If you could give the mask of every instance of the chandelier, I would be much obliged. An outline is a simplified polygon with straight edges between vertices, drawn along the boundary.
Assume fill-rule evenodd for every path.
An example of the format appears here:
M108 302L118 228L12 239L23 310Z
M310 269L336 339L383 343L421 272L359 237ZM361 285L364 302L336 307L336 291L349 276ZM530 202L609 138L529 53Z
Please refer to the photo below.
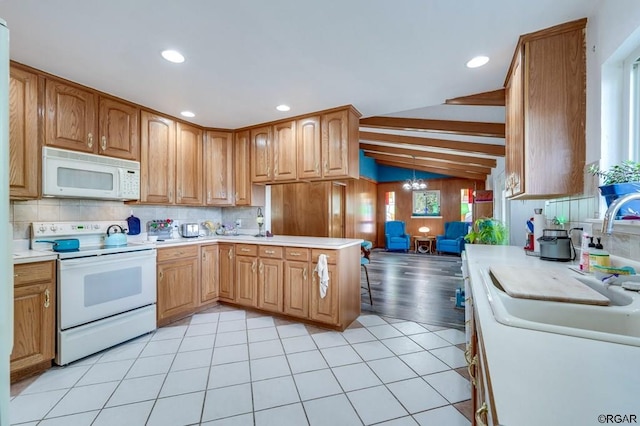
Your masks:
M415 156L412 156L414 165L413 172L413 179L408 179L404 182L403 187L403 189L408 190L422 190L427 188L427 184L422 180L424 179L416 179L415 172Z

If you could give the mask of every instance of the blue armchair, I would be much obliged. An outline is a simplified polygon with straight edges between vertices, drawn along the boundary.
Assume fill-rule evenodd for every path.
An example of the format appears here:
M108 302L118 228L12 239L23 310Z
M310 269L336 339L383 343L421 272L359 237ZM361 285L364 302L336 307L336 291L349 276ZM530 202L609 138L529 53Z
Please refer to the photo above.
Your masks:
M436 236L436 249L438 253L446 252L447 253L454 253L460 255L464 248L465 243L464 236L468 233L469 223L465 222L446 222L444 226L445 231L444 235L440 235Z
M385 247L387 251L396 250L402 250L406 252L409 250L410 244L410 236L405 233L405 223L402 221L389 221L385 223Z

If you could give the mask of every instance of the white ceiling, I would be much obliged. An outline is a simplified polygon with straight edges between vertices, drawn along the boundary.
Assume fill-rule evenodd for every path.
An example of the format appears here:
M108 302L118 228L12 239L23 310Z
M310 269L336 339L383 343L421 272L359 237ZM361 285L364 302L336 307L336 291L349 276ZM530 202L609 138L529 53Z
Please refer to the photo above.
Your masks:
M182 0L0 0L0 17L6 20L11 32L11 59L175 116L187 108L198 115L189 121L208 127L236 128L352 103L364 116L387 115L424 117L445 99L501 88L519 35L590 15L598 0L321 0ZM187 58L182 65L168 64L158 54L166 48L179 49ZM492 58L487 66L470 71L463 64L478 53ZM285 102L293 107L289 113L276 112L275 106Z

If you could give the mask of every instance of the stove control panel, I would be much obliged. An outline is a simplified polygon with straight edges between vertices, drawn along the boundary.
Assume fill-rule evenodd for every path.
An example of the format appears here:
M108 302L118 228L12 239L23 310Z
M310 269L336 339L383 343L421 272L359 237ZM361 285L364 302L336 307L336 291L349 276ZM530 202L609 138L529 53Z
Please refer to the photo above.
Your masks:
M92 235L106 233L108 227L115 224L119 225L126 229L127 225L127 221L94 221L92 222L45 222L43 223L37 222L32 223L31 229L33 237L61 236L80 235Z

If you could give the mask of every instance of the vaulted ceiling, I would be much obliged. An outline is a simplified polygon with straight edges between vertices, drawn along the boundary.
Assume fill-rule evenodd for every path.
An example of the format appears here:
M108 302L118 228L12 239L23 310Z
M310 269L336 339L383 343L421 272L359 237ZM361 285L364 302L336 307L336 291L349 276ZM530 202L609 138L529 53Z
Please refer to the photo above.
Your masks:
M368 157L373 158L377 164L402 168L410 168L427 172L484 181L496 166L497 158L505 156L505 129L504 118L498 122L464 121L435 119L375 116L360 119L360 147ZM505 89L491 91L446 100L445 105L465 105L479 107L499 107L501 112L505 104ZM482 143L465 141L469 136L485 138ZM448 135L447 139L436 137L443 134Z

